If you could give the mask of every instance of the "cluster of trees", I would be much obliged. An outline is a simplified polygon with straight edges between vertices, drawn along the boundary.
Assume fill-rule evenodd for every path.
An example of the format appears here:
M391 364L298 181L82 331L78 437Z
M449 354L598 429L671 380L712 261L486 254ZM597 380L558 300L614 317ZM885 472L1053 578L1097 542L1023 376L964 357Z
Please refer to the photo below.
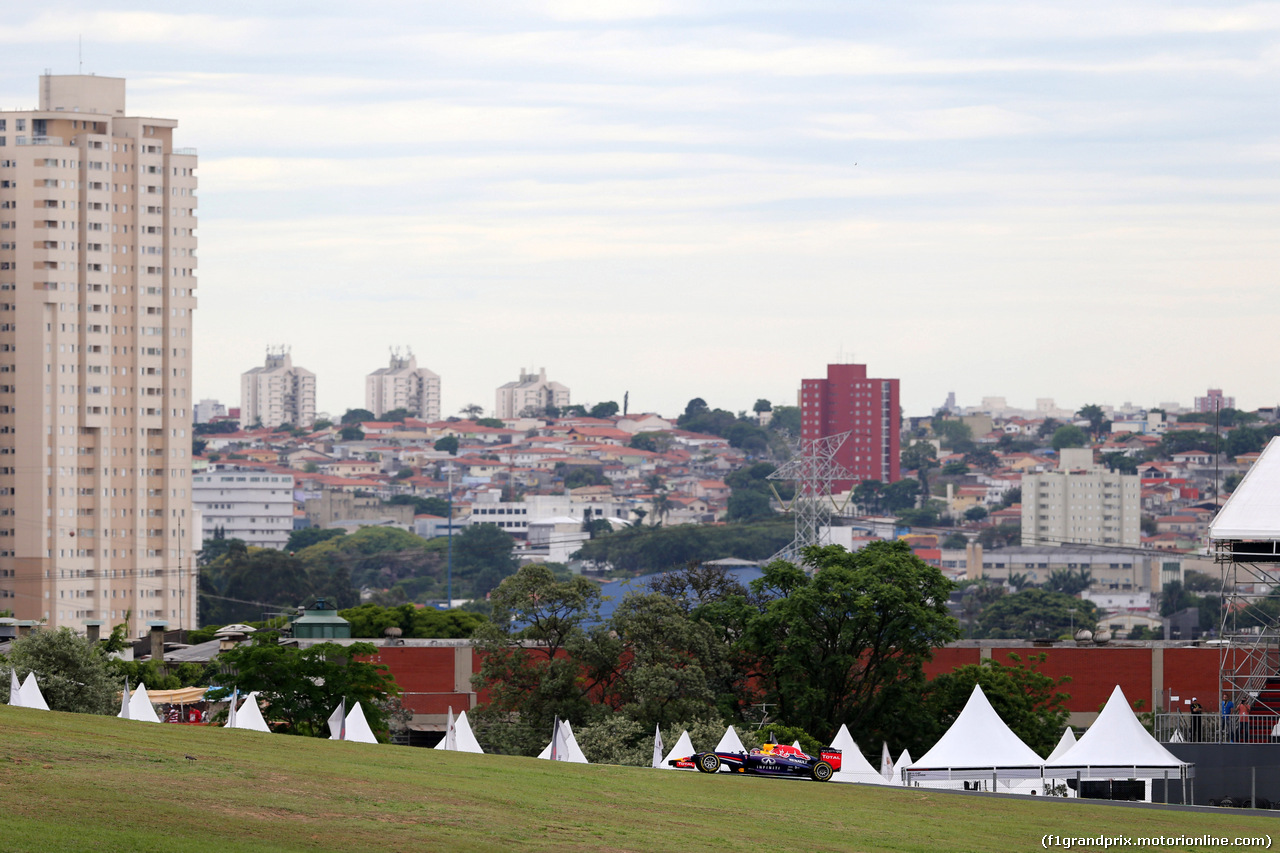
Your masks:
M753 560L766 559L779 551L791 541L794 535L794 524L790 519L780 518L773 520L720 526L698 525L679 525L667 527L640 526L625 528L585 542L574 557L600 564L609 563L617 570L629 573L644 573L675 568L694 562L730 557Z
M50 710L103 715L115 714L120 706L120 690L143 681L153 689L173 689L181 686L218 684L226 689L208 696L214 702L238 688L241 695L255 690L270 706L269 718L278 732L325 737L324 721L340 701L361 702L373 730L385 732L399 691L386 667L368 661L378 650L373 644L360 643L344 646L325 642L305 649L281 646L274 632L258 632L251 643L226 651L207 666L186 663L162 676L156 662L121 661L107 654L124 646L123 623L105 643L93 642L65 627L52 630L36 630L12 643L8 656L0 656L0 675L7 684L11 670L21 679L34 672Z
M448 587L448 543L444 537L427 540L397 528L368 527L351 534L330 530L295 531L286 550L249 547L239 539L206 541L200 580L200 624L221 624L258 619L266 612L293 608L321 596L340 609L358 605L360 588L387 589L386 602L395 603L444 597ZM515 570L512 536L493 525L473 525L453 537L453 597L482 598Z
M974 682L999 692L1018 733L1046 753L1056 739L1065 713L1057 683L1022 665L969 667L928 685L922 669L933 648L957 638L961 629L945 605L953 585L901 543L879 542L852 554L836 546L807 548L803 567L775 560L747 587L719 569L693 565L660 576L646 589L627 596L607 621L598 618L599 590L581 577L560 581L546 567L526 566L492 593L493 618L474 634L484 662L473 683L491 698L473 717L478 736L488 749L532 755L544 746L554 717L573 719L578 739L590 759L643 764L655 725L673 737L686 727L708 746L731 723L750 733L767 707L769 722L804 742L827 742L844 723L862 744L889 742L917 752L933 743L962 707Z
M400 629L402 638L445 638L458 639L471 637L479 625L486 621L484 616L476 613L453 609L443 611L432 608L420 608L408 603L386 607L371 602L339 611L339 615L351 624L351 636L355 638L382 638L390 627Z
M732 490L727 506L727 517L729 521L750 522L772 519L777 515L772 506L775 491L781 500L788 500L794 495L794 482L772 481L768 478L778 469L770 463L759 462L739 469L726 476L724 481Z
M767 428L759 427L758 418L749 417L745 411L734 414L722 409L711 409L703 398L693 398L687 405L685 410L677 419L678 428L688 431L719 436L728 440L730 445L757 456L771 453L778 458L787 456L785 436L797 437L800 430L798 407L775 407L767 400L759 399L753 407L756 416L768 411L773 414Z

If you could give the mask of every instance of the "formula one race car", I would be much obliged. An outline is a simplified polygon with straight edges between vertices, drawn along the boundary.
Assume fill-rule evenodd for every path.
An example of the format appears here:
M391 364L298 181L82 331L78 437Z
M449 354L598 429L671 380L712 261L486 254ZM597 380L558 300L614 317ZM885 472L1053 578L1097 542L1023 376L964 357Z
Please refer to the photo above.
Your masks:
M813 757L794 747L767 743L762 747L746 753L736 752L707 752L668 761L671 766L686 769L695 768L704 773L716 773L723 767L731 772L769 776L786 776L812 779L821 782L829 781L835 771L841 768L842 752L838 749L823 749L818 757Z

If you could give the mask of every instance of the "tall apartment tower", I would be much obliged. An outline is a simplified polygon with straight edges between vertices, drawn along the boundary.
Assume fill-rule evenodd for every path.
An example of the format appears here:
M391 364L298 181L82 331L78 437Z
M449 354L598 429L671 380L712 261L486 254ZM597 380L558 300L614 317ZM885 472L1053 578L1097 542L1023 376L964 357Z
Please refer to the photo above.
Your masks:
M40 77L37 110L0 112L0 467L0 608L13 610L16 617L83 631L87 623L118 624L128 612L130 636L146 632L148 622L165 622L169 628L195 627L195 570L191 545L200 537L190 492L192 314L196 306L196 156L194 150L174 147L176 120L127 116L124 79L79 75Z
M245 429L260 422L263 427L275 428L285 424L307 429L315 422L316 406L316 376L310 370L293 366L290 353L286 347L268 348L264 366L252 368L241 375L241 424Z
M1061 545L1070 543L1116 545L1133 548L1140 547L1141 484L1139 476L1114 473L1094 464L1092 448L1065 448L1060 452L1059 469L1050 472L1022 475L1022 494L1021 545L1026 546Z
M1194 397L1193 411L1197 413L1215 413L1227 408L1235 408L1235 398L1224 395L1222 389L1211 389L1207 390L1205 397Z
M900 432L899 379L868 379L866 364L828 364L826 379L803 379L800 393L801 439L814 439L851 432L835 459L854 475L852 481L838 481L832 486L838 491L846 490L867 479L890 483L900 479Z
M542 415L550 405L560 409L570 405L570 389L560 383L547 380L545 368L541 368L538 374L521 370L519 380L506 383L496 390L495 418L507 419L528 415Z
M396 409L407 409L413 416L429 421L438 421L440 417L440 376L425 368L418 368L413 353L407 349L403 355L397 348L392 350L389 367L375 370L366 377L366 408L377 417Z

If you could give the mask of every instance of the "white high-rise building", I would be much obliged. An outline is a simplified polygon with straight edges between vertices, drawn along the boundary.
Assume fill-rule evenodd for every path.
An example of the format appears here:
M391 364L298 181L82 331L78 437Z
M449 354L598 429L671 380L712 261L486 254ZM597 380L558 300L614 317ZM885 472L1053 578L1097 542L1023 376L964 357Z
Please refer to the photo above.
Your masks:
M375 370L366 377L366 408L378 417L397 409L406 409L415 417L429 421L438 421L440 417L440 377L431 370L417 367L416 359L408 349L403 355L398 349L392 349L389 367Z
M1021 545L1028 546L1075 544L1116 545L1136 548L1141 546L1140 516L1141 510L1141 485L1139 476L1113 473L1093 463L1093 450L1086 448L1064 448L1060 453L1059 470L1037 474L1024 474L1022 478L1022 521Z
M268 348L264 367L254 368L242 374L241 407L241 426L247 429L259 423L265 427L274 428L287 424L300 428L310 428L315 421L316 405L316 378L314 372L292 365L290 352L284 347Z
M545 368L541 368L538 374L521 370L519 380L501 385L496 392L495 418L508 419L530 415L535 416L544 414L547 408L551 406L560 409L570 405L570 389L560 383L547 380Z
M295 504L293 493L294 479L292 475L227 465L212 467L206 471L193 475L193 500L202 520L202 538L208 540L219 534L225 539L239 539L252 546L280 549L285 547L293 530Z
M42 75L36 110L0 111L0 604L18 617L81 630L90 619L115 625L130 613L129 634L138 636L152 620L172 627L195 627L195 577L190 472L192 315L196 305L196 151L175 146L176 120L127 116L124 79L81 75Z

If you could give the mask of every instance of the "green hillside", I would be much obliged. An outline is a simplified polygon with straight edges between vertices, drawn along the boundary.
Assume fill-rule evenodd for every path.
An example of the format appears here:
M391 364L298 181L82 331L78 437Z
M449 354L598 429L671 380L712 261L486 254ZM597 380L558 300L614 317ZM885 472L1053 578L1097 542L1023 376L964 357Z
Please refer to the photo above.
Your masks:
M0 849L17 851L342 850L346 851L473 850L853 850L950 851L1039 849L1042 834L1219 835L1262 834L1280 829L1275 820L1241 813L1186 813L1118 808L1080 802L994 799L933 792L557 763L529 759L334 742L224 729L147 724L100 717L0 708Z

